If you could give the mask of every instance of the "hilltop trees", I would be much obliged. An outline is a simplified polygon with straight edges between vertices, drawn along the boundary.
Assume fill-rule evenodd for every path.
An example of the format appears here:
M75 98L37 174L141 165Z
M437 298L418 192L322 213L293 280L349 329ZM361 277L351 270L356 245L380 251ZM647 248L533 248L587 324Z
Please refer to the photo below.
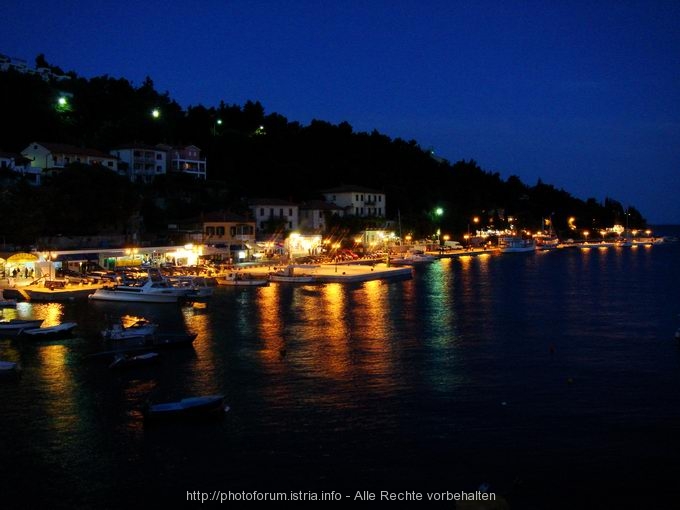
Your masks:
M627 207L608 197L602 205L593 199L583 201L540 180L532 187L513 175L504 181L499 174L482 170L474 160L451 163L434 157L412 140L393 139L378 132L355 132L347 121L335 125L317 118L305 127L276 113L267 113L258 101L247 101L244 105L190 106L184 110L166 93L157 92L150 77L137 87L125 79L106 76L84 79L70 71L71 80L45 82L38 76L10 71L0 73L0 107L5 113L0 150L19 152L31 141L53 141L107 150L126 143L184 145L193 144L201 148L208 161L208 182L187 182L170 175L150 185L133 186L123 180L94 173L94 183L82 168L45 184L45 190L56 189L56 201L36 199L46 191L5 185L2 209L13 203L32 218L21 235L71 230L118 229L127 221L125 214L139 215L147 229L164 229L169 217L188 216L215 209L242 209L247 197L277 197L297 201L320 198L319 190L343 184L357 184L387 193L387 219L399 219L403 229L418 235L433 234L432 209L442 207L446 212L438 221L438 226L452 233L463 233L473 216L481 218L483 223L501 226L510 216L523 227L535 230L544 225L543 218L552 218L554 227L566 229L568 217L578 217L580 225L603 227L618 223L640 228L646 220L634 207ZM102 198L104 213L94 218L89 194L94 189L106 189L114 199ZM68 107L57 108L57 98L65 95ZM17 235L17 229L4 227L8 235ZM73 196L76 187L88 196ZM39 63L52 68L40 55Z

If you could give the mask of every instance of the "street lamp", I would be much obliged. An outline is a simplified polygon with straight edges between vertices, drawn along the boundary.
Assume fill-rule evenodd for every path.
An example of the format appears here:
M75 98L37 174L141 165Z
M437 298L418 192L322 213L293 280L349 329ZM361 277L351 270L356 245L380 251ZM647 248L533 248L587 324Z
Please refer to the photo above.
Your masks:
M589 233L589 231L583 231L583 234L585 239L585 243L587 244L587 240Z
M472 220L475 225L475 236L476 234L476 226L479 222L479 217L476 216L472 218ZM470 227L470 222L468 222L468 227L467 238L470 239L472 238Z
M437 207L434 211L435 218L435 222L437 225L436 235L437 237L437 243L440 244L441 240L440 236L441 232L439 224L441 216L445 213L442 207Z
M334 256L335 262L335 272L337 273L338 252L339 247L340 249L341 244L338 242L337 242L332 245L335 253L335 258Z
M222 125L223 123L222 119L218 118L219 119L216 119L213 125L213 136L217 136L217 127Z
M151 116L155 119L159 119L161 115L161 113L159 109L158 108L154 108L151 112Z

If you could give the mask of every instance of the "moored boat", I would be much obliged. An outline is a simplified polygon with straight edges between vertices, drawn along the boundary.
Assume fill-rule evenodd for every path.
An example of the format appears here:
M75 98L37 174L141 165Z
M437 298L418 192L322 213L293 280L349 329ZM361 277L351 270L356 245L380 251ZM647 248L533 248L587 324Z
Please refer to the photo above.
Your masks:
M5 361L0 360L0 379L9 378L14 378L19 376L20 372L20 366L17 362Z
M185 299L188 301L201 301L208 300L214 293L214 287L215 283L214 279L200 276L180 276L169 278L171 285L176 288L181 289L186 291Z
M216 279L218 285L237 286L265 286L269 284L269 280L262 278L257 278L248 273L238 273L234 272L223 276L218 276Z
M116 323L101 332L103 338L110 340L126 340L132 338L143 338L152 336L158 328L158 324L143 319L135 322L129 326L125 326L121 323Z
M433 262L437 260L437 258L431 255L414 251L412 252L408 252L402 255L403 256L392 257L391 256L389 260L391 265L409 265L424 264Z
M536 245L533 239L524 239L518 236L504 236L499 238L498 242L498 246L501 253L527 253L536 251Z
M30 320L18 319L10 319L8 320L0 320L0 336L5 335L17 335L26 330L39 328L43 322L43 319Z
M75 322L66 322L52 326L27 329L21 331L20 335L38 339L46 339L63 338L72 335L73 329L79 325Z
M93 294L89 295L90 299L96 301L105 301L159 303L178 303L180 298L185 296L186 292L179 293L167 283L163 282L154 282L150 280L139 286L129 285L118 285L111 287L104 287L96 290Z
M316 281L316 277L310 274L304 273L295 273L296 266L290 265L280 270L269 273L269 280L274 282L285 283L312 283ZM305 270L308 268L303 266Z
M159 403L155 404L147 403L143 410L145 420L189 419L206 418L220 416L230 409L224 403L224 395L207 395L185 398L175 402Z
M144 353L135 355L131 355L123 353L119 353L114 356L114 359L108 368L113 369L127 368L142 365L147 365L158 361L159 357L159 353L155 352Z
M8 299L4 297L2 288L1 290L0 288L0 308L9 308L16 307L17 301L16 299Z

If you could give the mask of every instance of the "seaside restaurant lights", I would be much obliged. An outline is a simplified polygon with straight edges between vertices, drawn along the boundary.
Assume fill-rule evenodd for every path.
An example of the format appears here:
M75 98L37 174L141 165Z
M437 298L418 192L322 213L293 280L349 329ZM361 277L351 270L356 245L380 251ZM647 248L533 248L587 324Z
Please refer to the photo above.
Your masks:
M294 259L294 258L311 255L316 255L321 252L322 240L322 235L303 235L293 231L286 240L285 244L290 258Z
M176 265L190 266L194 266L198 265L199 257L203 255L203 245L195 245L191 243L177 248L173 251L167 253L166 256L174 259Z

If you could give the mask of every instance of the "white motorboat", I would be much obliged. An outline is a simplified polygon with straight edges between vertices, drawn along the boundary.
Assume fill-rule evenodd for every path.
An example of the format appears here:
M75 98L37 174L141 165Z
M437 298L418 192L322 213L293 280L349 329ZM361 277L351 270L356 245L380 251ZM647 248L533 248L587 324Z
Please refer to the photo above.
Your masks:
M97 290L88 297L92 300L157 303L176 303L186 298L191 289L173 287L165 278L153 279L149 276L146 280L138 281L133 280L111 287L104 287Z
M521 253L536 252L536 245L533 239L524 239L518 236L505 236L498 239L498 246L501 253Z
M190 301L200 301L208 299L214 295L214 280L199 276L178 276L169 278L169 281L173 287L187 291L186 292L186 299ZM213 284L210 284L211 280Z
M112 340L126 340L132 338L149 337L155 334L158 328L158 324L145 320L139 320L129 326L125 326L121 323L115 323L110 327L102 331L102 335L105 339Z

